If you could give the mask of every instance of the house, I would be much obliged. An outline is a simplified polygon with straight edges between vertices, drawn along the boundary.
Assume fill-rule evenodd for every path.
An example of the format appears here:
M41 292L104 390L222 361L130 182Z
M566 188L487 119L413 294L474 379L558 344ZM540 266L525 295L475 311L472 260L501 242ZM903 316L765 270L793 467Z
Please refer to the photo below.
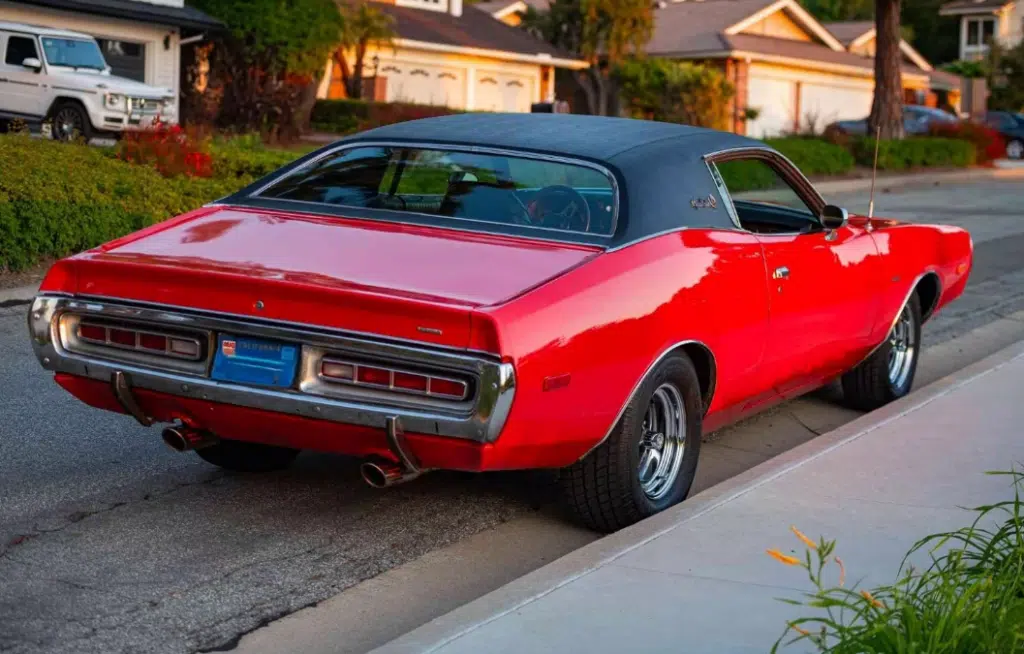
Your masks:
M476 7L490 14L495 18L512 26L519 26L522 21L522 15L531 7L538 10L546 10L550 5L550 0L486 0L475 4Z
M1005 47L1015 47L1024 37L1024 1L1010 0L954 0L943 5L940 9L940 16L958 16L960 20L960 33L959 60L975 60L983 58L988 52L990 44L994 38Z
M487 12L458 0L378 0L377 7L392 18L395 35L390 44L370 48L364 61L367 77L371 78L372 99L390 102L409 102L445 106L461 110L529 112L533 103L554 101L554 68L582 69L588 65L517 28L496 20ZM345 98L341 73L330 60L317 95L321 98Z
M655 30L646 50L649 55L718 65L737 89L730 111L733 131L759 137L803 130L815 125L819 129L836 120L859 119L869 114L873 100L874 84L873 30L842 26L838 36L802 8L797 0L662 0L655 12ZM908 45L903 45L903 85L915 97L924 97L931 88L933 68ZM747 108L757 109L757 117L748 121Z
M202 38L211 31L224 28L219 21L187 5L180 0L0 0L0 20L71 30L88 34L95 37L113 74L156 86L174 89L177 96L180 89L181 45Z
M904 79L904 101L908 104L917 104L950 110L955 113L961 112L962 79L955 74L933 68L930 63L905 40L901 40L900 47L905 66L915 66L919 69L927 72L929 80L926 89L912 81L908 84ZM825 26L844 46L848 51L868 58L875 57L875 42L876 30L874 21L825 22Z

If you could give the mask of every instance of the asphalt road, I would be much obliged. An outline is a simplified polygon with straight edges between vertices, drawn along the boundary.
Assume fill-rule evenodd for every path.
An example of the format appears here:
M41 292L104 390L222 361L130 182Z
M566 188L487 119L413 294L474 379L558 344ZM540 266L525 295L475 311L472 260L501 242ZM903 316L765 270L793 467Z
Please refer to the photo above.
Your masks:
M307 651L318 647L305 625L321 625L320 634L333 633L330 652L361 652L593 539L594 535L564 523L551 504L550 483L546 475L521 473L479 476L437 473L381 493L361 483L354 460L306 453L286 472L257 476L225 474L194 457L172 453L160 442L158 430L141 428L129 418L90 409L69 398L38 366L28 344L23 307L0 309L0 652L186 652L234 648L245 633L243 651ZM1020 209L1021 183L992 183L901 190L879 196L876 213L900 218L964 225L975 238L976 264L965 297L926 326L920 386L1024 336L1024 278L1024 209ZM832 403L829 388L710 436L699 470L698 491L857 416ZM862 211L863 194L828 198ZM264 625L305 607L314 607L259 629Z

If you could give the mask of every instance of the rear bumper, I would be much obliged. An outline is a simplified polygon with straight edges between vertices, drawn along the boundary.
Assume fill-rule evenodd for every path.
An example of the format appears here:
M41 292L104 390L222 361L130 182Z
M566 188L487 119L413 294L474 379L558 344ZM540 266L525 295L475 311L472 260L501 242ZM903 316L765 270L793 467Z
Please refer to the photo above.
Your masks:
M516 385L512 366L488 357L446 351L317 329L312 327L155 305L144 305L99 298L41 295L35 299L28 320L35 352L44 369L111 385L117 376L125 380L131 394L149 391L157 394L252 409L358 427L386 430L389 419L398 419L405 431L426 435L447 437L482 444L496 442L510 411ZM479 381L476 396L464 406L448 410L438 407L417 407L413 401L397 397L394 404L368 402L360 398L325 397L304 392L298 387L276 389L227 383L209 379L209 362L203 374L162 369L149 365L68 351L62 344L58 324L63 313L147 322L156 325L190 328L288 341L338 352L354 352L390 360L414 362L471 373ZM164 422L170 418L165 412L153 411L151 404L146 415L135 417Z

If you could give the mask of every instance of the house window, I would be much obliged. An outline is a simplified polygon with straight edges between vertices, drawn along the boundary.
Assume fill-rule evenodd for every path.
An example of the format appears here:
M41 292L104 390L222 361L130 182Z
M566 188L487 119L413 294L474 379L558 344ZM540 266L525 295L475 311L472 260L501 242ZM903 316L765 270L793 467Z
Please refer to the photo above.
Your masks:
M447 12L448 10L448 0L396 0L395 5L404 6Z
M966 21L966 44L969 49L974 49L978 50L985 49L994 36L996 23L995 19L991 18L969 18L964 20Z
M124 41L104 39L97 39L106 61L111 68L112 74L145 83L145 55L146 48L145 44Z

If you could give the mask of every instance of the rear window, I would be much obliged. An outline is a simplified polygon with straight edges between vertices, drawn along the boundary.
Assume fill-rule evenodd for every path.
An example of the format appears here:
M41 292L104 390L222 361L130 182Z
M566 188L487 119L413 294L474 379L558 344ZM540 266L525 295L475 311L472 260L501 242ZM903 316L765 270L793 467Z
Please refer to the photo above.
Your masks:
M599 235L610 235L614 232L617 201L614 184L605 172L581 163L476 151L375 146L351 147L294 171L258 192L258 197L411 213L503 225Z

